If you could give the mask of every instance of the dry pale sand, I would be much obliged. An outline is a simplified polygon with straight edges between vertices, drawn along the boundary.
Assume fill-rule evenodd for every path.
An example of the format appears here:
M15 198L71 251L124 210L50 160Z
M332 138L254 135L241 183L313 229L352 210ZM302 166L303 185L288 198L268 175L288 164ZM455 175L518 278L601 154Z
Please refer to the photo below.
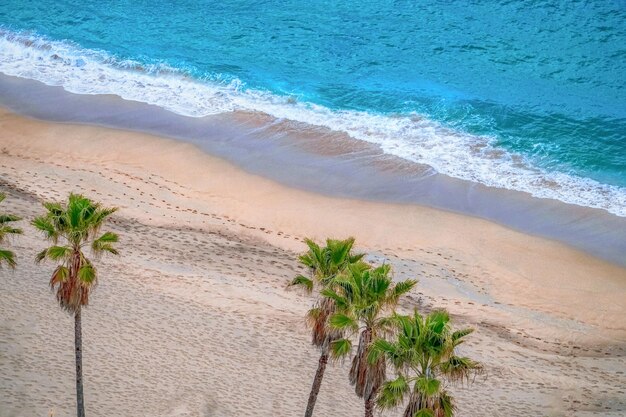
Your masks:
M39 122L2 112L0 116L0 191L9 193L3 209L31 218L41 212L40 201L62 199L72 190L121 208L110 227L121 235L120 257L103 259L100 264L101 282L83 318L86 404L88 416L295 416L302 415L319 354L310 346L303 315L313 301L309 296L284 289L289 279L301 271L295 259L305 236L316 238L356 236L360 249L369 252L373 260L392 262L398 278L419 277L419 288L404 301L402 309L446 307L460 324L477 328L462 352L486 364L487 374L468 388L452 387L462 416L623 416L626 412L626 271L551 241L521 234L485 221L426 208L336 199L293 190L249 174L180 142L110 129ZM36 266L32 260L44 243L25 221L25 234L13 242L20 264L16 272L0 271L0 416L70 416L75 413L72 318L58 308L47 284L52 265ZM328 367L316 409L316 416L361 416L361 404L347 383L345 363Z

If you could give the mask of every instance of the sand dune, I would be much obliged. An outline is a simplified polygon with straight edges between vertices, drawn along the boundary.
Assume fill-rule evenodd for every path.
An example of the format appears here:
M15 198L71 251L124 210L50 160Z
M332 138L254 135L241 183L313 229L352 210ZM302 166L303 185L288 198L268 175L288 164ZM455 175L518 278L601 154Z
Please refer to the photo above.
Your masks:
M375 261L388 260L394 267L398 278L418 277L421 283L402 305L402 309L446 307L460 324L477 328L462 352L485 363L488 376L469 387L453 387L461 416L618 416L626 414L626 271L557 243L524 235L482 220L419 207L335 199L293 190L251 175L180 142L103 128L46 123L25 119L5 112L0 114L0 191L8 193L4 209L30 218L39 213L41 200L59 200L74 190L121 209L109 227L121 235L120 258L105 258L99 263L101 282L83 318L85 391L88 416L182 417L187 416L299 416L303 413L319 354L310 346L303 315L313 300L307 295L284 289L289 279L302 271L296 261L304 237L355 236L360 247ZM24 221L25 235L14 241L20 267L14 272L0 270L0 417L67 416L75 414L72 319L58 308L46 284L52 267L35 265L32 260L44 243ZM316 416L359 416L362 405L347 383L346 363L329 366L316 407Z

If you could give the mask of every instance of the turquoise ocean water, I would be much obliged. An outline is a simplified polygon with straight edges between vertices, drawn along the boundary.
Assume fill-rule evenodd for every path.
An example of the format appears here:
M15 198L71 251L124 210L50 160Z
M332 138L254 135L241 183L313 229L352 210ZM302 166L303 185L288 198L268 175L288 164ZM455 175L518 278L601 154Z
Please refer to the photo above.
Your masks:
M523 191L536 196L602 209L626 217L626 1L465 1L451 2L383 1L211 1L207 0L98 2L46 0L33 2L5 0L0 3L0 73L34 79L80 94L110 94L157 105L190 118L233 111L263 112L276 117L326 127L378 145L387 153L431 166L435 172L496 187Z

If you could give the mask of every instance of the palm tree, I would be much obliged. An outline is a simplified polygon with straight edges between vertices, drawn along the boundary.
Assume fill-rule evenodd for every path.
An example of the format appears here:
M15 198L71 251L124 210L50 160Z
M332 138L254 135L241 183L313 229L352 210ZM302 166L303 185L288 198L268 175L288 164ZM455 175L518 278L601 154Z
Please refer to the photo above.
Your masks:
M335 287L322 290L323 295L335 301L337 312L330 317L331 327L339 330L346 331L360 332L357 351L352 361L349 377L351 384L355 386L355 392L359 397L364 399L365 411L365 417L372 417L377 394L386 377L386 362L384 356L378 357L376 361L371 362L367 360L372 343L380 336L384 334L392 328L391 318L382 316L393 309L401 296L411 290L416 284L417 280L407 280L393 284L390 274L391 270L390 265L383 265L376 268L362 268L349 266L345 275L337 278ZM333 356L338 358L349 354L352 349L352 341L348 338L343 338L334 341L331 346Z
M74 315L77 406L77 417L85 417L82 375L82 353L81 308L88 305L90 295L97 283L97 273L92 261L85 256L84 249L90 247L93 254L98 257L104 253L119 254L112 244L118 242L118 236L111 232L100 233L100 228L109 216L117 210L116 208L105 208L83 196L71 193L65 205L54 203L43 203L48 213L33 220L32 225L42 232L47 240L51 241L52 245L38 254L36 258L37 262L48 259L58 264L50 279L50 285L53 291L56 290L56 298L62 309Z
M455 409L453 399L444 387L446 383L469 381L471 376L483 370L480 364L466 357L456 356L455 348L464 342L463 338L473 332L473 328L455 331L451 330L449 313L442 311L436 311L423 318L416 310L412 316L396 316L395 321L398 331L398 338L392 342L382 339L375 340L367 360L375 362L386 356L396 369L397 378L384 384L377 400L378 408L385 409L394 408L400 405L408 395L409 400L402 417L452 417Z
M18 234L22 234L22 229L11 227L10 223L21 220L20 217L13 215L0 213L0 245L6 242L8 236ZM11 268L15 268L16 264L14 253L8 249L0 248L0 267L4 262ZM0 193L0 204L7 197L4 193Z
M353 237L344 240L326 239L326 247L321 247L309 238L305 241L308 247L308 251L299 257L299 261L310 270L310 278L299 274L289 285L304 287L310 294L316 286L322 289L329 287L338 274L342 272L348 265L358 262L363 258L364 254L352 254L352 249L355 241ZM342 337L342 333L329 327L328 318L335 310L334 302L330 299L322 297L307 313L307 325L312 329L312 344L320 349L321 353L306 409L305 417L311 417L319 391L329 356L330 343Z

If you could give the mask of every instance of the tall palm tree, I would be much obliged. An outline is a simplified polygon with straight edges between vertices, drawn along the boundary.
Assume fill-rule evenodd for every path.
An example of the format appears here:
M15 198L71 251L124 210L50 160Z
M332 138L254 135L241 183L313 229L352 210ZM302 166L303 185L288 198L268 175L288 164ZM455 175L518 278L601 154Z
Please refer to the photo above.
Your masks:
M21 218L17 216L9 214L0 213L0 244L4 244L9 236L22 233L21 229L12 227L10 223L21 220ZM0 266L3 264L7 264L11 269L16 267L15 255L12 251L0 247ZM5 200L6 196L4 193L0 193L0 203Z
M84 250L89 246L94 256L98 257L104 253L119 254L113 245L118 241L118 236L111 232L100 233L101 227L109 216L117 210L116 208L106 208L81 195L71 193L65 205L54 203L44 203L47 213L33 220L32 225L42 232L47 240L51 241L53 245L37 254L36 261L50 260L58 264L50 279L50 287L56 291L56 298L61 308L74 315L77 407L77 417L85 417L82 374L82 353L81 308L88 305L90 295L97 283L97 272L91 260L85 255Z
M353 254L352 249L355 241L353 237L344 240L326 239L326 247L321 247L309 238L305 241L308 247L308 251L299 257L299 261L310 270L310 278L299 274L289 285L304 287L309 293L313 291L315 287L322 289L332 286L333 280L350 264L358 263L365 254ZM305 413L305 417L311 417L319 391L329 356L330 342L342 337L342 333L329 327L328 319L335 310L334 302L330 299L322 297L307 313L307 324L312 330L312 344L319 348L321 352L316 373L314 378Z
M393 284L390 274L391 270L390 265L384 265L371 269L349 266L346 274L335 280L336 285L332 288L323 289L322 294L335 301L337 312L330 317L331 327L343 331L360 332L358 348L353 359L349 375L350 382L355 386L355 391L358 396L364 399L365 411L365 417L372 417L377 394L386 377L386 362L384 356L379 356L376 361L371 362L367 360L372 343L380 336L392 329L392 320L382 315L389 312L397 305L400 297L412 289L416 284L417 280L406 280ZM333 341L331 346L333 357L341 357L349 354L352 349L352 342L348 337Z
M369 361L375 362L386 356L396 369L397 378L384 384L376 401L380 409L394 408L403 403L406 396L409 400L402 417L452 417L455 410L454 400L445 388L446 383L469 381L473 374L480 372L482 368L480 364L466 357L457 356L455 348L464 342L463 338L473 332L474 329L452 330L448 313L444 311L436 311L423 318L416 310L412 316L396 316L395 321L398 331L397 339L391 342L380 338L375 341L368 357Z

